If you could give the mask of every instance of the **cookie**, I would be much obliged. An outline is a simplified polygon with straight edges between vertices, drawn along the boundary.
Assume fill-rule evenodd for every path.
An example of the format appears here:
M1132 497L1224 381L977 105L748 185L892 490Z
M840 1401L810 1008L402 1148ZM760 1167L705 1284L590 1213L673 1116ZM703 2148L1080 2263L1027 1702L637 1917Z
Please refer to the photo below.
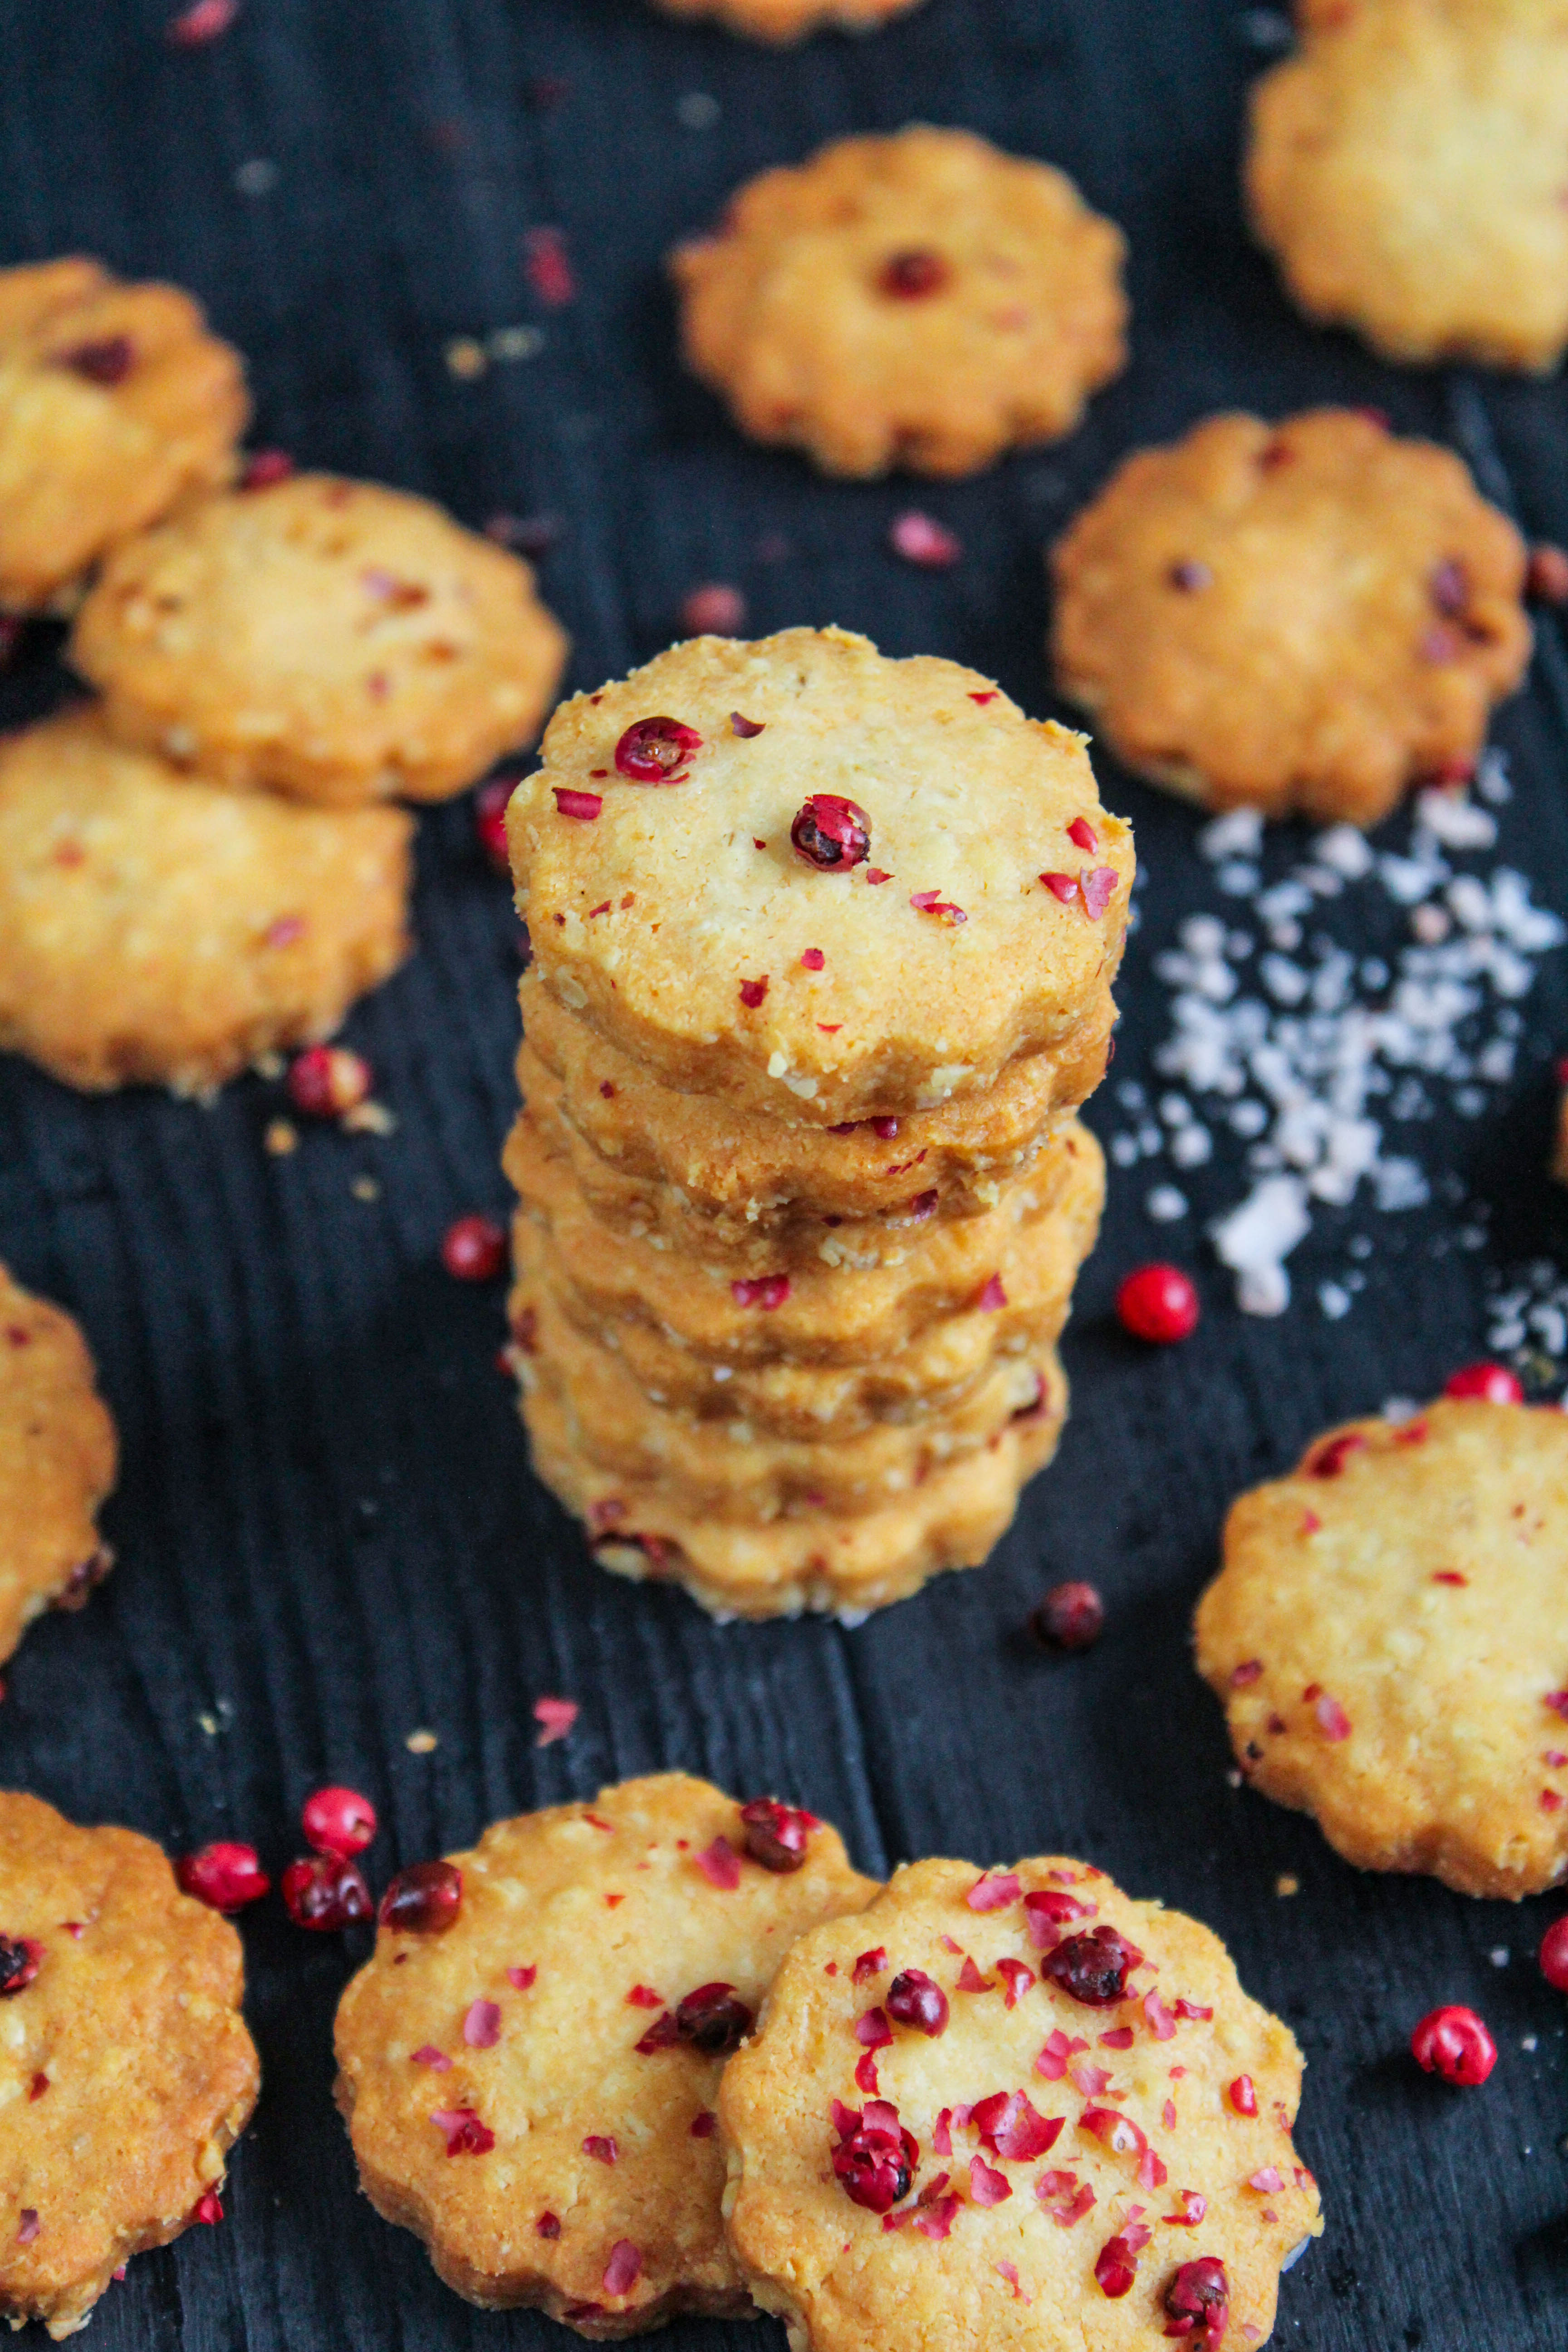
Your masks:
M244 1971L239 1937L226 1919L178 1891L168 1860L152 1841L121 1828L79 1829L33 1796L0 1791L0 2313L16 2326L38 2318L57 2340L80 2327L121 2266L135 2254L175 2239L195 2221L216 2221L226 2154L253 2111L259 2081L257 2055L240 2012Z
M1226 1518L1222 1571L1204 1595L1196 1615L1197 1664L1224 1704L1237 1760L1253 1787L1314 1817L1334 1848L1360 1868L1429 1873L1463 1894L1518 1898L1562 1882L1568 1870L1568 1423L1559 1411L1466 1399L1443 1400L1400 1425L1374 1418L1350 1423L1316 1442L1294 1474L1244 1494Z
M1399 362L1459 358L1544 373L1555 366L1568 340L1568 216L1563 203L1563 155L1568 141L1568 17L1540 0L1306 0L1300 51L1254 83L1245 184L1257 235L1276 256L1293 298L1312 319L1355 328L1378 352Z
M522 1399L536 1473L569 1510L586 1524L599 1565L637 1580L679 1582L698 1603L720 1618L769 1619L809 1611L835 1612L849 1622L914 1592L939 1572L981 1564L1006 1530L1024 1484L1053 1457L1067 1412L1068 1390L1058 1364L1048 1355L1041 1366L1042 1391L1035 1412L1012 1423L984 1448L933 1473L915 1492L878 1510L849 1517L823 1513L746 1528L684 1511L655 1486L639 1486L599 1467L576 1447L566 1412L552 1390L540 1381Z
M1058 1047L1089 1015L1121 952L1134 861L1129 828L1101 810L1081 736L1028 719L978 674L936 657L885 660L864 637L797 628L753 644L706 636L671 648L625 681L562 706L544 736L542 769L514 792L506 817L511 863L542 986L667 1086L815 1127L930 1109L984 1092L1016 1058Z
M267 1052L331 1034L357 997L386 978L405 958L411 820L398 810L322 811L294 807L269 795L237 796L111 740L90 709L80 709L0 741L0 1048L24 1053L66 1083L93 1091L146 1080L187 1095L207 1092Z
M1522 678L1532 642L1521 603L1527 551L1510 520L1479 496L1459 457L1426 441L1396 438L1365 411L1323 409L1273 425L1240 413L1209 418L1175 444L1131 457L1054 549L1053 660L1060 690L1090 713L1106 743L1127 766L1214 809L1253 804L1269 814L1373 824L1415 781L1467 776L1484 741L1489 709Z
M432 502L396 489L321 475L302 475L203 502L121 550L107 566L79 616L69 650L75 667L102 691L110 730L237 788L260 787L344 807L395 794L420 801L443 799L471 784L499 755L531 740L556 689L566 656L565 635L536 597L529 565L488 540L462 529Z
M971 1864L937 1859L903 1866L861 1917L811 1930L786 1955L752 2038L726 2068L718 2110L729 2169L724 2209L730 2244L760 2306L784 2318L792 2352L877 2352L905 2342L973 2352L1121 2352L1183 2333L1193 2345L1261 2344L1273 2326L1279 2271L1321 2225L1317 2188L1291 2144L1303 2063L1289 2029L1243 1992L1225 1946L1205 1927L1156 1903L1131 1900L1097 1869L1047 1857L979 1877Z
M0 1664L14 1653L27 1623L49 1605L77 1606L112 1565L112 1554L100 1540L93 1517L114 1483L118 1454L114 1423L96 1391L93 1360L76 1324L63 1311L24 1290L0 1263Z
M1001 1311L1009 1303L1008 1278L1018 1266L1021 1291L1037 1255L1031 1247L1031 1230L1055 1213L1076 1244L1086 1222L1083 1204L1100 1191L1100 1153L1086 1139L1069 1162L1067 1185L1051 1174L1056 1213L1041 1207L1032 1171L1007 1181L997 1207L976 1217L921 1224L906 1233L903 1248L868 1268L811 1261L790 1271L739 1278L606 1227L590 1211L565 1157L552 1157L526 1115L509 1137L503 1165L525 1206L547 1230L582 1323L603 1338L638 1321L669 1336L704 1363L737 1366L784 1361L799 1366L875 1364L893 1355L937 1319L953 1313ZM1062 1215L1062 1195L1070 1190L1072 1215Z
M807 1832L798 1864L715 1787L669 1772L605 1789L595 1799L493 1823L475 1849L450 1858L461 1879L458 1909L441 1933L379 1929L374 1955L344 1991L336 2020L337 2091L365 2191L381 2214L422 2238L439 2276L483 2308L539 2307L593 2339L634 2335L682 2313L746 2315L750 2301L724 2243L719 2210L725 2174L712 2116L724 2054L748 2028L783 1952L804 1929L865 1906L877 1885L852 1870L837 1831L805 1814L793 1817Z
M1042 163L1005 153L969 131L914 125L891 137L854 137L829 143L802 165L767 170L735 194L717 231L678 247L669 264L680 298L683 353L689 368L727 401L741 428L756 440L801 447L828 474L868 478L896 466L931 476L965 476L986 467L1008 448L1053 441L1074 429L1090 395L1125 366L1127 305L1120 277L1126 244L1114 224L1089 210L1067 175Z
M657 0L666 14L685 20L710 20L740 36L778 47L791 46L821 28L853 33L868 33L917 4L919 0Z
M153 283L121 284L89 259L68 258L0 272L0 609L23 612L64 608L82 573L109 550L166 513L182 496L226 481L249 411L239 354L207 332L201 306L174 287Z
M701 1249L735 1252L749 1262L775 1245L792 1257L822 1244L824 1224L838 1234L846 1262L903 1230L912 1217L972 1215L996 1206L1004 1179L1032 1166L1102 1076L1116 1014L1109 987L1100 987L1086 1017L1058 1047L1009 1063L991 1089L930 1111L853 1124L844 1131L794 1126L704 1096L676 1093L556 1002L531 971L520 991L526 1033L516 1068L523 1099L560 1129L576 1176L595 1213L620 1228L646 1227L671 1237L702 1220Z

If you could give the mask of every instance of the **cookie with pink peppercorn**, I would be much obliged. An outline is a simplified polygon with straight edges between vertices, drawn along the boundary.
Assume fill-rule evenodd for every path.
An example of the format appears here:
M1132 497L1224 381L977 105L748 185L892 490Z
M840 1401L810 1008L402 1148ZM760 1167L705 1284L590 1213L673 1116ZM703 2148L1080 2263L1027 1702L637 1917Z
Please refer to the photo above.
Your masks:
M919 0L656 0L666 14L686 20L711 20L735 35L778 47L790 46L824 28L857 34L872 32L888 20L919 4Z
M77 1324L64 1311L26 1291L0 1263L0 1664L14 1653L28 1623L47 1606L78 1609L112 1565L113 1554L100 1539L94 1517L114 1483L118 1449L114 1422L96 1390L93 1360Z
M241 2014L244 1961L237 1932L206 1905L179 1891L169 1861L153 1842L122 1827L79 1828L33 1796L0 1790L0 2314L15 2326L37 2318L57 2340L76 2332L128 2259L174 2239L194 2223L219 2222L226 2157L254 2109L259 2081L258 2057Z
M491 1825L473 1850L448 1859L443 1905L384 1901L374 1956L346 1988L337 2015L338 2093L365 2191L383 2216L419 2235L444 2282L483 2308L539 2307L592 2339L627 2336L686 2313L742 2316L751 2300L723 2240L720 2206L725 2174L712 2113L724 2059L747 2035L781 1955L805 1928L866 1906L877 1885L851 1869L837 1831L803 1811L764 1797L743 1806L704 1781L668 1772L605 1789L591 1805L566 1804Z
M1223 1568L1198 1604L1197 1665L1223 1704L1240 1770L1264 1794L1313 1814L1331 1845L1358 1867L1431 1874L1463 1894L1518 1898L1560 1884L1568 1873L1568 1419L1558 1410L1469 1394L1446 1396L1403 1423L1371 1417L1331 1431L1312 1444L1295 1471L1241 1496L1226 1522Z
M936 1859L902 1866L863 1915L813 1929L785 1956L752 2038L727 2067L717 2105L728 2170L724 2221L731 2247L759 2305L784 2319L794 2352L876 2352L905 2341L1005 2352L1133 2352L1163 2336L1259 2346L1273 2328L1279 2273L1322 2228L1317 2188L1290 2138L1302 2080L1302 2058L1288 2028L1244 1993L1225 1946L1197 1921L1124 1894L1099 1869L1058 1856L981 1874L965 1863Z
M1069 527L1049 557L1056 592L1050 650L1059 689L1089 714L1109 748L1131 770L1208 807L1256 806L1267 814L1375 824L1417 781L1462 782L1475 768L1491 708L1521 682L1532 637L1522 603L1527 551L1511 521L1479 495L1459 457L1427 441L1394 436L1373 413L1323 408L1272 425L1239 412L1207 418L1173 445L1135 452Z
M766 170L734 194L717 228L676 248L669 264L680 299L686 363L728 402L741 428L754 439L802 447L826 473L866 478L898 467L931 476L967 476L993 463L1006 448L1054 441L1077 426L1089 395L1122 371L1128 309L1121 277L1125 243L1118 227L1089 207L1068 175L1042 162L1005 152L969 131L914 124L893 135L838 139L800 164Z

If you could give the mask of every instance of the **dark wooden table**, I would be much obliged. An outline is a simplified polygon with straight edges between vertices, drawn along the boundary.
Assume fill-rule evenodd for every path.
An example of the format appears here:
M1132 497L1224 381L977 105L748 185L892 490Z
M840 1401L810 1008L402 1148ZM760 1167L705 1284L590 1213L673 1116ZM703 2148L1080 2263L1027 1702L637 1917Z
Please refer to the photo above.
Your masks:
M1284 2285L1279 2342L1320 2352L1560 2352L1568 2333L1563 2007L1532 1965L1552 1905L1497 1906L1348 1871L1306 1822L1229 1785L1219 1713L1191 1669L1187 1626L1227 1501L1336 1415L1430 1391L1480 1347L1488 1266L1563 1253L1564 1214L1542 1177L1553 1054L1568 1025L1561 957L1529 1000L1520 1076L1481 1120L1429 1123L1423 1154L1494 1211L1490 1252L1449 1250L1457 1206L1356 1220L1377 1242L1354 1312L1330 1323L1313 1304L1315 1271L1342 1263L1350 1212L1325 1215L1295 1262L1299 1303L1276 1323L1244 1319L1202 1253L1205 1323L1180 1352L1137 1353L1108 1317L1117 1276L1172 1240L1144 1220L1141 1176L1119 1177L1066 1351L1076 1398L1065 1444L993 1563L866 1623L715 1627L680 1597L603 1575L530 1473L508 1386L494 1371L501 1298L445 1279L435 1245L459 1210L506 1207L497 1153L513 1108L515 923L458 805L423 823L417 957L350 1025L400 1124L386 1141L314 1133L287 1160L261 1149L278 1091L248 1080L204 1109L142 1094L84 1101L15 1062L0 1065L0 1255L85 1321L123 1433L125 1473L108 1520L121 1566L86 1612L30 1633L0 1709L0 1774L86 1820L125 1820L177 1847L237 1834L285 1863L302 1797L328 1777L363 1787L383 1812L372 1873L469 1841L489 1819L667 1764L798 1798L839 1821L867 1869L931 1851L990 1862L1063 1847L1210 1921L1310 2054L1300 2141L1324 2185L1328 2233ZM683 593L706 578L742 584L757 630L828 619L979 664L1033 710L1047 709L1040 546L1126 449L1221 405L1352 400L1459 445L1529 530L1568 535L1568 424L1562 388L1392 370L1296 319L1244 232L1236 193L1239 109L1281 20L1222 0L935 0L882 36L775 56L664 21L637 0L256 0L212 49L173 55L159 38L167 0L0 0L0 261L79 248L194 286L251 359L259 441L437 495L475 523L499 509L562 519L542 583L576 639L573 683L586 688L668 642ZM840 131L956 121L1066 167L1131 236L1134 362L1065 446L913 498L962 534L965 561L943 575L900 566L884 540L911 486L837 487L742 442L679 372L659 256L745 175ZM265 2094L234 2167L228 2221L136 2263L93 2323L101 2347L540 2347L563 2341L541 2317L474 2315L363 2201L330 2095L331 2011L360 1945L297 1932L270 1902L245 1925ZM1149 881L1124 977L1117 1080L1144 1078L1167 1012L1151 961L1184 912L1215 903L1190 814L1101 765L1107 798L1133 818ZM1568 882L1568 672L1550 623L1529 690L1500 720L1516 781L1501 846L1550 904ZM1503 2053L1486 2091L1454 2095L1418 2074L1405 2053L1413 2020L1441 1999L1480 2006ZM1050 1664L1019 1636L1037 1590L1067 1572L1103 1585L1110 1623L1092 1654ZM552 312L528 288L524 231L563 227L580 291ZM0 700L13 720L61 692L52 645L35 639ZM517 328L542 333L471 381L447 367L450 341ZM571 1740L536 1753L530 1705L542 1692L582 1702ZM669 2349L780 2340L760 2329L677 2326ZM1109 1086L1089 1114L1104 1133L1124 1122Z

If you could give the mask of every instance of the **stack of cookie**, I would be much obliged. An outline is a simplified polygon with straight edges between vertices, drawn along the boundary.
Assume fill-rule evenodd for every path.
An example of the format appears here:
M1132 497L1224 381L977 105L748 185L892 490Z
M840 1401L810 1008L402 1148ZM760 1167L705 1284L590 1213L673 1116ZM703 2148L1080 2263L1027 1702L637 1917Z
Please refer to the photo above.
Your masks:
M906 1595L941 1569L980 1561L1009 1522L1021 1486L1055 1451L1067 1398L1054 1347L1098 1223L1104 1178L1097 1145L1071 1116L1104 1070L1133 862L1129 830L1100 808L1081 738L1028 719L981 677L938 658L887 661L862 637L798 629L754 645L706 637L674 648L625 682L562 707L507 818L513 868L536 959L523 982L522 1110L505 1157L522 1204L516 1223L513 1357L537 1467L616 1570L676 1579L713 1611L762 1617L815 1608L858 1611Z

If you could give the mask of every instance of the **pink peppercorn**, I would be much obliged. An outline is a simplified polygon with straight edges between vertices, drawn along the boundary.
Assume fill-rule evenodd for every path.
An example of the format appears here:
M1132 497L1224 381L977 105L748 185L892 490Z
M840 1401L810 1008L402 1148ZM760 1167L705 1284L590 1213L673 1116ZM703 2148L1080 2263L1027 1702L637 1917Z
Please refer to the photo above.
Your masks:
M441 1265L456 1279L475 1284L492 1280L503 1270L507 1256L507 1242L503 1229L491 1219L478 1213L458 1218L446 1230L440 1247Z
M1151 1344L1171 1344L1189 1337L1199 1320L1200 1307L1197 1290L1187 1274L1172 1265L1154 1263L1135 1270L1123 1280L1116 1295L1116 1312L1125 1329Z
M1497 2062L1497 2048L1489 2030L1475 2011L1463 2005L1447 2005L1431 2011L1418 2022L1411 2036L1411 2051L1420 2067L1456 2086L1477 2086L1486 2082Z
M265 1895L271 1885L253 1846L237 1842L217 1841L176 1859L175 1878L184 1892L223 1914L235 1912Z
M369 1801L349 1788L333 1785L317 1790L306 1801L302 1812L302 1827L308 1843L317 1853L346 1859L363 1851L375 1836L378 1817Z
M1539 1961L1542 1971L1547 1981L1556 1990L1568 1993L1568 1914L1546 1930L1540 1948Z
M1523 1387L1512 1370L1500 1363L1482 1361L1463 1368L1452 1374L1445 1384L1444 1395L1458 1399L1474 1398L1498 1404L1521 1404L1523 1401Z
M315 1045L299 1054L289 1067L286 1084L291 1104L302 1116L324 1119L341 1117L368 1098L374 1080L370 1065L363 1056L343 1046Z

